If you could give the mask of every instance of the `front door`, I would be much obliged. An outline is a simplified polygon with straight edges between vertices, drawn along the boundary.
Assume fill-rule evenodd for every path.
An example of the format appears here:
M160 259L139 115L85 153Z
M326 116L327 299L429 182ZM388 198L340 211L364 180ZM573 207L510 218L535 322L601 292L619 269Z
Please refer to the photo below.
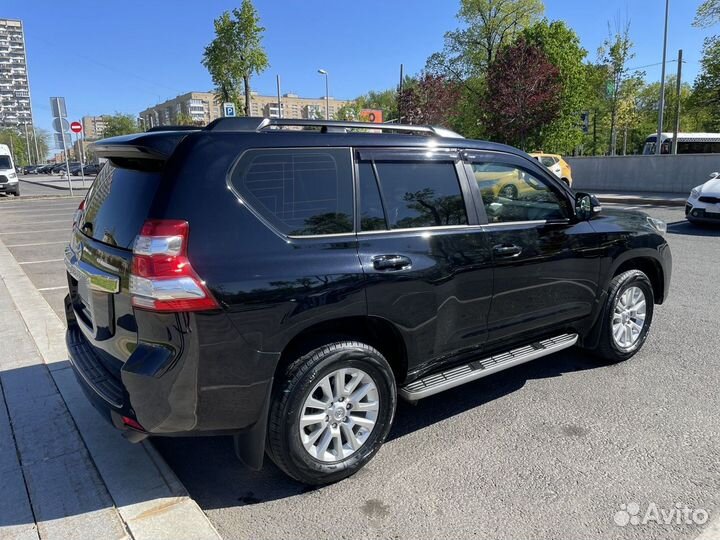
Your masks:
M490 305L492 282L491 256L469 192L469 186L457 152L361 150L357 152L359 254L367 282L368 315L388 320L401 332L406 345L410 372L432 368L434 363L465 351L472 351L482 346L486 337L487 316Z
M467 172L474 184L473 188L493 258L494 274L493 298L488 319L488 345L522 336L529 337L571 327L577 322L591 315L597 296L599 272L599 260L596 243L598 239L588 222L575 220L572 197L569 192L533 161L519 156L495 152L467 154Z

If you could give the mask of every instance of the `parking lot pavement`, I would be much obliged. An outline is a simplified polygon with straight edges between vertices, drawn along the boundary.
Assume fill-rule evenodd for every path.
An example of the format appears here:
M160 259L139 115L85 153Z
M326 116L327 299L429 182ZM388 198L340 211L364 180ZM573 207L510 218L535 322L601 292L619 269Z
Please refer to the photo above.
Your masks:
M652 333L644 349L627 363L604 365L576 349L530 363L410 405L401 401L391 437L374 460L356 476L331 486L312 490L288 479L268 460L261 472L248 471L235 459L229 438L156 439L152 442L225 538L496 538L601 537L626 538L694 538L720 515L720 372L718 368L720 297L717 277L720 266L720 229L698 228L685 222L682 209L637 206L669 224L668 236L675 258L670 299L656 309ZM62 243L54 244L64 233L52 230L68 226L77 200L63 199L48 205L45 201L19 201L11 206L0 205L0 237L57 312L63 295L64 273L52 267L62 255ZM651 508L668 512L680 506L709 513L708 523L618 525L637 502L641 517Z

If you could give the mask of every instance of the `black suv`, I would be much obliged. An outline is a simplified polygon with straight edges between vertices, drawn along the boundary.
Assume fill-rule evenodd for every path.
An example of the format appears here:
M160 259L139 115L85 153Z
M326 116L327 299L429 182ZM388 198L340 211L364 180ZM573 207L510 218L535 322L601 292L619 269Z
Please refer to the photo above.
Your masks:
M594 196L574 193L535 160L512 147L465 139L449 131L429 127L227 117L202 129L158 131L113 138L94 143L95 154L108 159L78 210L66 256L70 294L66 297L67 341L73 366L89 398L131 441L149 436L233 434L238 455L249 467L261 468L265 452L287 474L311 485L337 481L357 471L379 450L391 427L398 396L414 401L575 345L613 362L630 358L644 345L656 305L666 299L671 273L671 256L662 223L638 212L602 209Z

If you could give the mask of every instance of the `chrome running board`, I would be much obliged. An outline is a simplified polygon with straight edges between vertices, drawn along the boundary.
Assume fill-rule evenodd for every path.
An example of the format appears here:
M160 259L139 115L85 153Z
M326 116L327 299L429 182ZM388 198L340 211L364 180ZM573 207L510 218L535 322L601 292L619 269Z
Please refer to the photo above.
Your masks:
M571 347L577 343L578 334L564 334L552 338L537 342L480 360L473 361L467 364L441 372L428 375L399 389L400 396L411 401L421 399L481 378L503 370L559 351Z

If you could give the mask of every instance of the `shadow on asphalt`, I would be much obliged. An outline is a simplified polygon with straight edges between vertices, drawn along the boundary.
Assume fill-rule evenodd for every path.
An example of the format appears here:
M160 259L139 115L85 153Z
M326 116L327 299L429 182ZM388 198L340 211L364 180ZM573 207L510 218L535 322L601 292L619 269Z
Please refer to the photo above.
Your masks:
M707 236L716 237L720 236L720 225L708 224L693 224L686 220L676 221L677 222L668 223L668 232L674 234L692 236Z
M201 507L206 510L256 504L300 495L319 488L308 487L289 478L266 457L262 471L251 471L241 464L234 455L231 437L206 437L201 438L153 438L152 442L166 460ZM563 374L597 368L605 365L580 350L573 349L546 358L531 362L422 400L415 405L399 400L397 412L389 440L393 440L479 407L522 388L528 380L562 376Z

